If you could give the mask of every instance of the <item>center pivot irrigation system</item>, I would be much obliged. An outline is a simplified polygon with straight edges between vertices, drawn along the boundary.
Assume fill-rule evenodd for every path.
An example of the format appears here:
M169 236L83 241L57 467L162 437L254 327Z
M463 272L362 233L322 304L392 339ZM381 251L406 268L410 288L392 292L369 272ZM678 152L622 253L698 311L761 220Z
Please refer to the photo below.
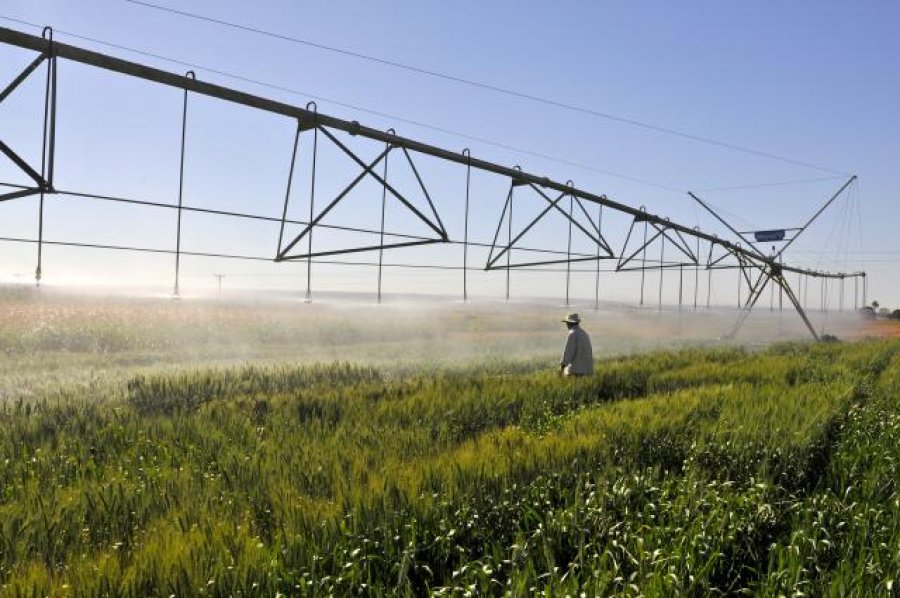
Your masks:
M190 72L180 75L86 49L53 41L50 27L40 37L0 27L1 43L37 52L37 56L0 93L0 104L39 68L46 64L43 127L43 149L40 167L31 165L0 137L0 150L33 184L1 183L0 203L30 196L40 196L37 239L4 239L37 244L36 280L40 283L42 247L49 244L170 253L175 255L175 291L177 295L181 255L283 261L306 260L308 294L313 259L377 250L380 298L382 255L385 250L439 243L455 243L463 246L463 299L467 298L468 248L475 245L489 250L484 270L504 270L509 298L509 272L514 269L565 265L567 302L570 266L577 262L597 262L598 284L601 260L610 260L616 272L641 271L641 304L646 270L679 269L679 304L681 300L683 269L695 271L694 304L696 308L698 271L712 270L733 268L739 271L738 303L741 311L728 336L735 336L768 285L787 297L814 338L820 338L785 274L796 273L799 285L811 278L840 280L842 304L844 279L854 278L854 308L862 285L862 305L866 303L866 273L827 272L792 266L781 261L785 250L857 179L851 176L800 228L758 231L737 231L696 194L689 195L734 235L733 241L700 230L576 187L570 180L566 183L473 157L469 151L455 152L349 121L318 112L314 103L300 107L199 80ZM181 157L178 204L169 204L58 189L53 183L56 151L57 65L60 58L183 90ZM210 97L292 119L296 126L281 218L185 206L183 201L184 151L189 93ZM177 234L175 250L54 242L43 238L44 199L51 194L177 209ZM277 249L273 258L182 251L181 221L184 210L266 221L279 225ZM451 240L414 158L424 156L465 167L465 220L462 240ZM473 170L502 177L510 183L491 243L478 243L469 238L469 204ZM381 227L377 230L323 223L323 219L364 180L375 180L381 190ZM339 193L324 203L316 203L316 164L320 140L333 144L361 170ZM287 218L300 137L312 136L309 218L304 221ZM522 247L522 238L544 218L559 217L568 228L566 252ZM323 228L377 235L377 244L316 250L312 233ZM427 236L384 232L384 208L388 196L397 200L410 217L428 229ZM603 232L604 209L631 219L631 224L618 251ZM513 226L514 195L532 194L544 208L524 226ZM412 174L412 189L402 189L387 179L387 157L395 153ZM384 148L371 160L362 159L339 134L379 142ZM573 229L589 238L597 253L572 252ZM513 261L513 251L542 254L540 258ZM781 249L766 253L760 246L781 242ZM742 280L750 290L743 302L739 298ZM659 258L648 258L648 251L659 246ZM677 256L666 260L666 246ZM587 208L596 205L596 217ZM287 231L299 226L299 233Z

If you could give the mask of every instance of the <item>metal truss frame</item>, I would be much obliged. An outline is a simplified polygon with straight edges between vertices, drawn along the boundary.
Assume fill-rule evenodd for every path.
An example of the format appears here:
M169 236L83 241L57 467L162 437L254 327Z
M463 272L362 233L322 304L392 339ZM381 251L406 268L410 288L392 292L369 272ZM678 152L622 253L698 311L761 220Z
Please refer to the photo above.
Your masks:
M685 266L699 266L699 254L692 249L683 235L682 231L668 226L667 221L660 222L652 221L640 216L635 216L630 226L619 255L616 271L622 272L644 270L648 268L679 268ZM643 239L638 247L629 253L627 253L630 241L637 225L642 222L645 224ZM664 253L667 240L687 261L666 262ZM658 240L660 241L661 251L661 256L659 261L650 260L650 265L647 264L646 254L650 246ZM638 259L640 253L641 266L629 266ZM653 228L654 233L648 237L648 228Z
M533 182L512 179L490 247L485 267L485 271L521 268L554 264L590 261L615 258L614 252L602 234L600 220L595 224L580 199L565 191L561 192L553 199ZM568 222L568 239L566 259L543 260L515 263L511 263L512 250L530 250L517 246L518 242L541 221L547 217L553 210ZM520 187L532 189L547 204L541 212L527 223L513 237L512 228L513 204L515 190ZM581 232L597 246L597 255L588 257L581 256L573 257L571 251L573 226ZM590 229L586 228L573 214L575 204L587 219ZM505 222L508 226L508 238L506 244L498 245L499 236ZM569 199L569 211L565 210L558 205L565 198ZM505 264L499 262L505 255L507 259Z
M177 296L181 245L181 212L191 210L264 220L275 220L280 226L274 262L307 260L307 294L309 298L312 258L378 250L379 299L383 250L437 243L463 243L463 294L466 298L467 246L480 244L469 240L469 200L472 169L510 179L510 186L489 252L484 270L506 270L508 299L510 273L513 269L566 263L566 296L572 263L596 260L599 290L599 261L616 258L615 272L641 270L643 304L643 274L647 269L691 268L698 270L739 269L739 288L745 281L750 292L731 334L736 334L768 284L777 285L788 297L814 338L819 338L785 276L789 271L806 278L863 279L863 297L866 291L865 272L832 273L791 266L780 261L784 252L857 177L851 177L787 242L775 255L767 256L696 196L689 194L740 240L734 242L646 211L576 187L570 180L565 183L474 157L468 149L458 153L398 135L392 130L383 131L318 112L312 102L304 108L196 79L192 72L180 75L75 46L55 42L49 27L40 37L0 27L0 43L34 51L39 54L0 92L0 104L46 61L48 66L44 105L42 167L33 167L0 138L0 151L32 181L33 185L0 185L13 190L0 194L1 202L40 194L38 239L25 241L38 243L36 279L40 283L44 197L53 193L178 209L178 224L175 250L146 249L154 252L175 254L175 292ZM55 138L57 93L56 72L59 58L163 85L183 91L181 165L178 204L173 205L57 190L54 185ZM189 94L197 94L293 119L296 129L282 217L278 220L255 214L242 214L193 208L183 205L184 148ZM466 167L465 230L463 242L451 240L411 154L415 153ZM366 178L375 180L382 189L382 214L380 231L325 224L322 220ZM360 171L336 196L315 212L316 162L319 136L324 136L354 162ZM568 247L563 257L512 263L513 250L564 254L550 250L520 247L523 236L549 215L562 216L568 224ZM313 138L309 220L302 222L287 218L299 141L305 132ZM338 229L379 235L379 243L318 252L313 249L313 233L316 228ZM384 208L389 194L433 233L429 237L385 232ZM420 191L429 209L420 209L388 180L388 157L399 152L412 171ZM536 192L548 205L514 235L511 227L515 189L522 187ZM604 208L633 218L620 252L614 251L602 233L602 216ZM366 161L334 135L337 131L384 144L384 149ZM596 245L596 255L572 252L572 234L576 228ZM636 250L628 246L641 222L644 235ZM648 248L657 242L660 247L659 261L646 259ZM285 227L299 223L301 231L285 243ZM599 206L596 224L589 214L585 202ZM677 258L665 260L666 246L674 247ZM506 243L498 243L504 223L508 226ZM701 256L701 243L709 243L709 253L704 261ZM267 259L256 257L219 255L244 259ZM587 216L588 227L580 222L580 215ZM560 204L568 197L569 211ZM660 305L662 301L662 278L660 274ZM696 307L697 286L695 277L694 302ZM385 242L386 237L401 240Z
M819 340L819 335L813 326L802 305L784 275L784 271L778 264L753 262L752 258L743 258L745 263L740 266L742 274L747 282L750 291L746 301L741 308L738 318L725 338L734 338L748 318L761 296L763 291L769 283L777 285L788 298L801 318L814 339ZM759 273L755 280L751 280L750 270L757 269Z
M0 195L0 202L53 191L53 157L55 153L51 148L55 141L56 92L55 61L51 51L40 54L0 92L0 105L4 102L20 85L46 61L48 65L47 76L47 91L45 103L45 118L43 139L42 164L39 172L2 140L0 140L0 151L26 175L34 182L35 186L7 193ZM46 162L49 156L49 170Z
M786 241L780 250L767 257L757 247L757 242L746 237L747 232L740 232L693 192L688 192L689 196L699 204L729 230L748 244L750 251L738 251L725 245L726 253L713 261L713 243L710 247L707 269L729 267L718 265L731 254L736 258L741 275L746 282L750 292L731 331L727 336L732 339L738 332L750 314L768 283L776 284L788 298L814 338L819 341L819 336L812 325L802 304L798 299L784 275L784 270L792 270L805 275L826 279L835 277L841 281L841 291L843 295L843 280L850 275L843 273L835 274L800 270L786 267L779 261L785 250L797 240L809 227L857 178L854 174L844 182L801 227L786 229L795 232ZM755 281L751 280L750 271L753 267L761 272ZM851 276L861 276L865 279L865 273L855 273ZM740 303L740 280L739 278L738 303Z
M313 183L310 196L311 214L310 220L292 240L282 247L283 235L290 195L290 188L296 157L297 138L294 147L278 246L275 261L304 260L315 257L322 257L396 248L417 246L448 241L449 237L419 172L409 152L403 146L399 149L415 176L416 181L430 208L432 220L414 205L387 180L387 159L389 154L398 147L389 143L385 147L373 160L366 162L325 127L315 124L311 126L317 133L321 133L362 169L318 214L313 215L315 199L315 187ZM382 205L382 219L381 240L379 244L313 252L311 242L312 230L368 176L376 180L382 187L384 193L392 196L436 234L437 238L390 243L384 244L384 195ZM307 249L304 253L290 253L306 237L310 242ZM383 161L385 165L385 173L383 177L374 170ZM315 164L319 144L315 143L312 160ZM298 135L303 130L303 126L298 126Z
M39 214L37 263L35 271L35 281L39 286L42 276L42 244L44 224L44 207L46 194L55 193L54 184L57 101L57 65L56 46L53 41L53 33L51 28L45 27L40 38L44 46L39 53L0 93L0 105L45 62L47 63L44 103L41 160L40 171L33 167L7 144L0 139L0 151L34 182L35 186L23 188L0 195L0 203L11 200L39 195Z

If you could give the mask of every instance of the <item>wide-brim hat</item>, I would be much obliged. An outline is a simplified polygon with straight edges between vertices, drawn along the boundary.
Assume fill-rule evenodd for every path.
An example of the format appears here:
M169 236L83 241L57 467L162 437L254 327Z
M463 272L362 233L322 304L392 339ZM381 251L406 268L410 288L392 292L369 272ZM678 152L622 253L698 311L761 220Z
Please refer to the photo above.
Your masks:
M580 319L579 314L575 313L571 313L573 314L569 314L566 318L561 321L563 322L573 324L580 324Z

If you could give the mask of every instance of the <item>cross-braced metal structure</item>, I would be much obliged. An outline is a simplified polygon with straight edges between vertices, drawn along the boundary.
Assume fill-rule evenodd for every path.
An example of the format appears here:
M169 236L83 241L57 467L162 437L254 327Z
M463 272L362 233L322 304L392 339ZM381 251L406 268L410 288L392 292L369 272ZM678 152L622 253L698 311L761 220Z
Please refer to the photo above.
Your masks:
M698 305L699 271L738 270L738 317L730 333L736 334L759 300L766 287L779 289L779 296L786 296L814 338L819 338L805 311L804 302L785 277L789 273L797 274L802 284L810 278L840 281L842 308L844 280L853 277L855 303L861 280L865 305L865 272L823 272L782 263L785 250L849 187L856 177L848 179L802 227L764 231L737 231L693 192L689 195L735 235L732 241L578 187L571 181L562 182L474 157L469 150L458 153L396 134L393 130L382 131L319 112L314 103L300 107L199 80L192 72L181 75L52 40L52 31L47 27L40 37L0 27L0 43L37 52L37 56L0 91L0 105L28 78L46 64L41 165L30 164L0 137L0 151L32 182L28 185L1 183L0 202L40 195L38 239L7 239L38 244L36 280L41 280L41 247L50 244L173 253L175 257L175 294L179 293L179 268L181 255L206 256L281 262L303 260L307 262L307 298L311 293L312 260L378 251L378 295L380 301L383 254L388 250L441 243L463 245L463 299L468 299L468 247L477 245L488 249L485 271L505 270L508 299L510 270L565 265L567 305L572 264L596 261L598 304L600 264L604 259L615 263L614 272L641 271L641 304L644 300L644 276L649 269L660 272L660 305L662 301L662 271L677 269L679 306L683 299L685 268L694 270L694 308ZM169 204L58 189L54 184L56 147L57 65L60 59L75 62L182 90L183 100L178 204ZM294 137L282 214L277 218L262 215L187 206L183 200L188 101L191 93L290 118L294 124ZM44 197L51 194L168 208L178 211L175 251L47 241L43 237ZM181 251L181 217L185 210L271 222L279 226L274 257L250 256ZM421 156L466 168L463 239L453 240L444 224L416 159ZM510 185L490 244L470 240L470 195L473 170L505 178ZM379 229L326 222L327 217L364 181L374 181L381 189L381 216ZM317 198L316 170L321 138L351 160L358 170L333 197ZM309 216L304 221L288 218L300 138L311 137ZM523 243L539 224L553 218L567 226L566 250L529 247ZM312 237L316 230L335 230L376 235L379 242L316 250ZM390 200L426 229L426 235L385 230L385 210ZM617 251L604 232L604 210L630 217L632 221ZM338 132L382 144L382 149L366 159L338 137ZM542 206L536 217L514 228L513 208L527 197ZM405 188L388 174L389 156L413 174ZM595 248L592 252L573 251L573 235ZM785 242L781 249L765 255L760 245L772 242ZM514 260L513 252L539 252L540 257ZM747 285L746 300L742 298L742 286ZM711 277L706 289L708 306Z
M448 241L449 237L426 187L409 151L404 147L387 143L384 149L371 161L367 163L359 157L326 128L313 123L308 128L314 128L316 134L321 133L359 166L363 170L356 176L323 208L318 213L314 212L314 185L312 191L310 220L293 239L283 246L284 217L280 231L278 249L275 261L297 260L369 251L408 247ZM384 192L383 206L388 193L436 234L436 238L411 240L384 244L383 227L379 244L314 252L311 244L312 230L367 176L372 178L380 184ZM388 181L386 176L379 175L375 170L378 165L383 162L386 168L388 156L392 150L397 150L415 175L416 180L429 208L428 215L418 208ZM291 253L305 237L310 242L305 252ZM295 141L295 150L292 157L291 174L296 156L296 142L304 128L303 123L298 127ZM285 214L287 213L292 175L289 179L285 203ZM314 150L313 161L317 157ZM315 141L314 148L319 147Z
M581 198L565 190L560 192L553 199L534 183L520 180L512 180L490 248L485 269L505 269L578 262L614 258L614 253L601 232L599 220L596 224L585 208ZM511 263L511 254L518 244L539 222L547 217L554 210L564 218L568 226L568 250L565 258L546 259L521 263ZM514 194L517 188L531 190L548 204L540 213L526 224L513 237L512 228L512 215ZM586 236L603 253L598 256L590 256L572 257L571 248L573 227ZM508 236L506 245L497 245L503 225L507 224ZM588 223L582 224L574 210L576 204ZM564 210L559 203L568 198L568 211ZM507 259L505 263L500 261L505 255ZM572 186L572 182L568 181L566 186Z

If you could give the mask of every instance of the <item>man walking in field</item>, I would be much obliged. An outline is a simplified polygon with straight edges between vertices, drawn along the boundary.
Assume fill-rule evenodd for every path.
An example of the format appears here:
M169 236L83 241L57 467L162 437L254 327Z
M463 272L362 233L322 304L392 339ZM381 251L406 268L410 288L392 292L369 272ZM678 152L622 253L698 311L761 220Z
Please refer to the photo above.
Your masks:
M568 330L568 335L563 355L560 363L559 376L583 376L593 374L593 360L591 343L588 335L580 326L580 317L576 312L561 320L567 324Z

